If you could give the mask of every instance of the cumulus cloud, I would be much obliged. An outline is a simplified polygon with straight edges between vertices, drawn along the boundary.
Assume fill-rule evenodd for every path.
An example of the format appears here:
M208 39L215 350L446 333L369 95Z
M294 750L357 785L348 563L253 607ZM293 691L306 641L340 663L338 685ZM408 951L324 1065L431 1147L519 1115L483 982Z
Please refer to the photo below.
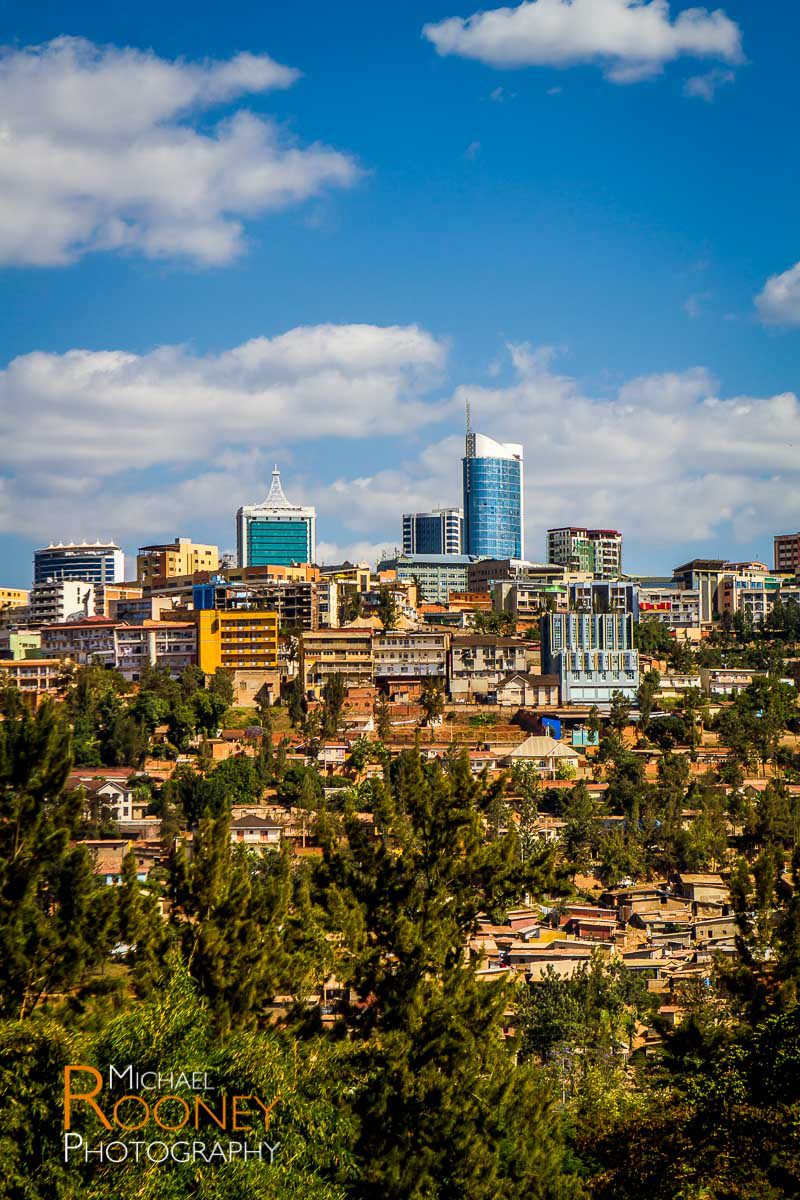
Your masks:
M296 328L274 338L257 338L217 355L200 356L181 346L166 346L144 355L76 350L61 354L32 353L13 360L0 375L0 522L0 529L38 536L59 536L63 522L78 521L83 529L99 511L113 511L115 523L145 531L224 505L256 500L265 489L264 478L272 464L253 451L256 446L267 455L312 441L394 437L442 418L443 405L429 397L447 359L445 344L417 326L326 325Z
M761 292L756 298L756 304L762 321L769 324L800 325L800 261L793 267L782 273L769 278Z
M129 548L157 538L188 534L230 546L235 508L265 496L270 469L279 460L288 496L317 506L321 559L374 558L399 544L401 512L460 503L464 401L470 397L474 427L499 439L524 443L526 459L526 545L528 558L542 558L546 527L566 523L619 527L625 535L633 568L642 552L669 561L671 547L695 545L697 552L723 556L761 536L766 541L779 526L794 527L800 502L800 403L793 392L767 396L722 395L714 378L703 367L631 378L607 393L594 392L558 370L552 350L510 345L510 382L464 383L442 395L446 344L419 327L325 326L295 329L275 338L259 338L215 356L199 356L182 347L166 347L147 355L78 351L61 355L29 354L12 362L0 376L0 531L47 539L116 536Z
M668 0L533 0L519 5L478 12L467 18L453 17L423 26L423 33L441 55L459 55L499 68L517 68L531 65L561 67L584 63L600 64L608 78L617 83L630 83L660 73L664 64L682 57L712 58L732 63L742 60L741 35L737 24L721 10L710 11L704 8L686 8L672 19Z
M589 395L575 380L554 370L553 351L510 347L515 379L508 387L461 386L453 394L452 417L471 399L473 426L502 440L522 441L526 450L526 555L535 560L543 557L546 528L567 523L621 528L634 555L657 552L668 558L672 546L697 545L698 553L735 554L735 545L763 536L766 546L776 527L794 522L800 500L800 403L793 393L762 397L720 397L715 379L703 368L643 376L625 382L610 395ZM319 494L318 501L335 519L365 538L383 531L397 539L401 511L459 501L463 435L455 433L430 445L416 460L358 481L342 478ZM368 493L368 506L353 505L356 486ZM359 518L348 515L348 506L358 508Z
M210 126L198 127L198 117L247 95L288 88L300 74L266 56L242 53L227 61L195 63L163 60L151 52L97 46L83 39L62 37L44 45L0 52L0 263L62 266L93 250L135 251L151 258L179 257L201 265L225 264L243 250L244 220L301 202L330 186L350 186L360 172L353 159L324 145L294 145L274 122L240 108Z

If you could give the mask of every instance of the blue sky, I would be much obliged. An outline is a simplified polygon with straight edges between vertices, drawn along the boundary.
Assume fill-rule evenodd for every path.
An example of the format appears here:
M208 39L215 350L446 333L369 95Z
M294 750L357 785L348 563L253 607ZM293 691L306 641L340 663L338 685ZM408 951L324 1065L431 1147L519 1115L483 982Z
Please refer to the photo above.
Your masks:
M273 459L280 461L289 498L316 503L323 555L371 554L398 541L403 507L457 502L463 397L471 394L476 428L526 444L527 556L538 559L549 523L613 524L625 532L627 568L664 573L692 554L770 560L772 533L800 528L799 411L800 249L794 53L800 18L793 4L724 4L725 28L692 31L689 50L673 31L685 4L675 4L642 41L651 57L643 66L629 0L593 0L608 9L598 32L581 0L554 41L529 24L512 29L512 45L531 65L504 67L483 28L459 26L454 50L421 30L477 11L474 2L281 6L248 2L113 5L1 2L0 121L23 150L0 168L0 367L0 582L25 585L33 546L52 539L115 536L130 554L140 542L183 535L233 545L235 507L265 495ZM72 98L101 66L105 91L79 112L47 95L54 77ZM144 207L126 147L144 144L159 151L142 160L155 177ZM183 132L196 134L211 157L200 187ZM168 95L178 84L196 97L170 111ZM263 63L264 56L303 74L294 79ZM228 136L244 112L258 119ZM140 115L155 94L154 118Z

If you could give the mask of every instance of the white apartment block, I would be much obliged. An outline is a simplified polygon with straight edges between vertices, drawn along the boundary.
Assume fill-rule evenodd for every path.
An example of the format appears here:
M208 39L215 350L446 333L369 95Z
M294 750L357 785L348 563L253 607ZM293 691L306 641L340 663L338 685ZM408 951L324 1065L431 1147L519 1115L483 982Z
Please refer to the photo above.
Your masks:
M448 633L415 631L377 633L373 639L374 678L395 678L422 679L434 677L445 678L447 674L447 658L450 639Z
M31 589L29 602L30 622L34 624L46 624L66 621L71 618L93 616L95 612L95 590L92 582L67 579L54 579L35 583Z

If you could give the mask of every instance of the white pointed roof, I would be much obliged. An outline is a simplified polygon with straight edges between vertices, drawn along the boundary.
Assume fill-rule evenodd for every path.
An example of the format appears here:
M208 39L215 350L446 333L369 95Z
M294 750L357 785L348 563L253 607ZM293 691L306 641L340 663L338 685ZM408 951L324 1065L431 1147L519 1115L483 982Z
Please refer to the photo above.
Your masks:
M262 516L270 513L281 514L284 519L306 519L315 520L316 512L314 506L304 506L291 503L284 492L281 482L279 469L276 465L272 473L272 480L269 492L264 502L252 505L245 505L239 509L238 516Z
M276 463L272 473L272 480L269 494L261 507L268 508L291 508L296 506L291 505L286 496L282 487L279 470Z

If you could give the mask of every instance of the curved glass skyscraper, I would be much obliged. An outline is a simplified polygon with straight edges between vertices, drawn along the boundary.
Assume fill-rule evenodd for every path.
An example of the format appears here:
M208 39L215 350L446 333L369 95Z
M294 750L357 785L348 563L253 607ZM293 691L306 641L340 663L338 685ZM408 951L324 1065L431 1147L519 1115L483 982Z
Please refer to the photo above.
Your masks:
M485 435L468 433L463 468L465 553L482 557L523 559L524 555L523 487L523 448L520 444L500 443Z

